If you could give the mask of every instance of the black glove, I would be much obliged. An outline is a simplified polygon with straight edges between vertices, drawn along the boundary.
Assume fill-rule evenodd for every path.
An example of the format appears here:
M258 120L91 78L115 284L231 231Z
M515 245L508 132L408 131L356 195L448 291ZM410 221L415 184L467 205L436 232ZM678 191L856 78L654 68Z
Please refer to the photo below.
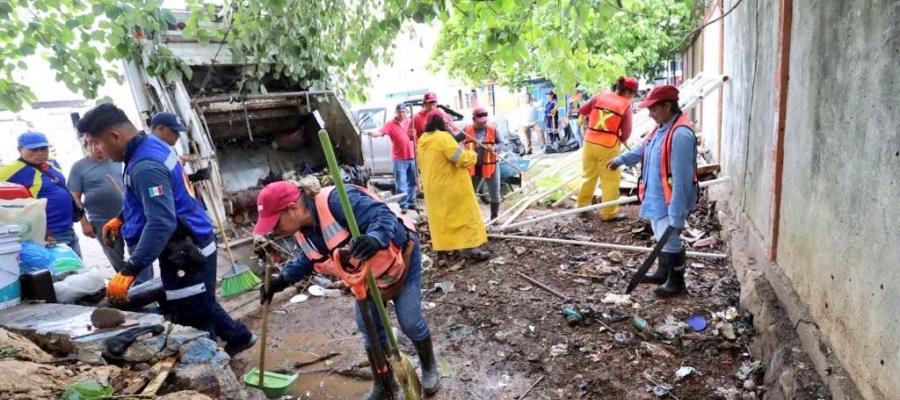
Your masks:
M463 142L466 138L466 136L464 132L461 132L453 136L454 138L459 144L459 142Z
M275 294L282 291L291 285L291 284L280 275L276 275L271 276L268 288L267 290L265 285L260 286L260 304L270 303L272 299Z
M363 261L370 258L379 250L381 246L377 239L368 235L363 235L352 239L349 244L351 257Z
M210 170L207 166L207 168L200 169L193 173L188 175L189 182L196 182L210 179Z
M178 268L188 270L201 270L207 258L203 256L191 237L186 236L176 239L170 239L164 251L167 261Z

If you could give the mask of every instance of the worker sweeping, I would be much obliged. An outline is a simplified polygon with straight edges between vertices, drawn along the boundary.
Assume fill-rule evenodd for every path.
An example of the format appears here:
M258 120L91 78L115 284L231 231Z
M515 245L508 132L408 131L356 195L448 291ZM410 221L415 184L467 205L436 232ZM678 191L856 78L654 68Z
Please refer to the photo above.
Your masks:
M651 222L655 238L659 240L669 227L675 230L663 247L655 273L644 277L640 283L660 284L653 292L660 297L676 296L685 290L684 272L685 264L685 250L678 234L684 227L688 213L696 207L698 192L698 181L696 173L696 137L690 122L678 105L679 91L674 86L666 85L655 88L640 106L649 108L650 116L659 124L647 137L641 145L613 159L607 166L612 171L623 165L642 163L642 170L638 191L638 195L642 202L640 210L641 217Z
M103 227L104 236L111 236L110 231L119 231L130 251L130 257L108 284L107 296L113 304L127 302L128 292L136 277L158 259L165 296L165 310L168 318L173 322L209 332L211 338L221 337L226 343L225 349L228 354L234 355L253 346L257 338L242 324L232 319L215 299L216 265L216 242L211 221L189 190L176 155L167 144L153 136L138 131L122 110L110 103L99 105L88 111L78 124L78 130L92 139L106 156L115 161L124 161L124 191L122 219L114 218Z
M335 250L348 245L351 258L367 262L372 271L383 298L393 300L401 330L413 341L418 354L422 370L421 384L425 393L430 396L438 391L440 384L430 331L421 308L421 256L418 237L412 224L407 223L369 192L359 187L348 187L347 195L361 233L359 238L351 239L348 223L334 187L319 188L317 182L301 181L299 190L294 183L283 181L269 184L259 193L257 203L259 216L253 235L293 235L302 252L282 269L281 273L272 277L268 290L261 288L261 301L270 302L274 294L307 277L315 270L321 273L334 276L342 275L335 268L342 268L331 260ZM365 399L382 399L386 392L396 392L377 379ZM362 310L356 306L356 322L361 332L367 331L361 314ZM378 336L383 344L386 338L383 325L378 321ZM368 337L364 335L367 354L373 359L372 347ZM372 306L373 315L377 312Z
M473 111L473 123L468 125L464 130L466 138L464 142L466 149L477 152L477 160L475 165L469 167L469 171L472 178L473 187L478 191L479 186L483 184L487 186L490 202L490 220L496 219L498 215L501 201L500 191L501 177L497 167L498 161L497 149L505 142L502 134L497 130L495 125L488 123L488 111L482 107L476 107Z
M610 170L605 168L608 163L620 153L620 143L626 143L630 136L632 127L632 100L638 89L638 81L632 77L619 77L613 91L599 93L580 107L578 114L589 117L585 133L585 143L582 155L583 181L577 200L577 207L585 207L591 204L599 177L602 193L602 201L606 202L618 199L621 176L619 169ZM607 222L623 219L618 206L601 208L600 219Z
M480 247L487 241L487 236L470 177L469 168L476 165L477 155L474 150L462 148L458 142L466 138L461 134L457 137L452 136L442 115L437 110L428 115L425 133L420 139L418 155L423 179L425 207L431 235L432 247L435 251L445 251L462 250L467 257L479 260L487 260L491 255Z

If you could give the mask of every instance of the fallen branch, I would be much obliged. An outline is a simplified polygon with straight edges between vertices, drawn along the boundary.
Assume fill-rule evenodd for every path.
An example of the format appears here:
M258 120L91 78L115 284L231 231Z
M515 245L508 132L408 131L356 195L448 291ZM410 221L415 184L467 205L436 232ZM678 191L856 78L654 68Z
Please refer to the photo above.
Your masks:
M520 272L517 272L518 275L527 281L531 283L541 289L545 291L566 301L571 300L567 296L546 285L535 279Z
M615 206L639 201L637 196L629 196L627 197L620 197L619 199L598 204L564 211L534 218L529 220L511 224L505 224L499 227L500 230L507 230L516 228L542 221L581 213L603 208ZM698 183L701 188L713 185L730 182L731 177L724 177Z
M298 361L293 364L294 368L302 368L307 366L316 364L330 359L337 356L341 355L343 353L336 352L332 352L322 356L320 356L315 359L307 361Z
M530 236L495 234L488 234L489 238L516 240L526 240L562 244L589 246L603 248L646 253L650 253L653 248L646 247L626 245L613 244L563 239L556 239ZM686 255L692 257L718 259L723 259L727 257L725 254L715 253L707 253L687 251Z
M521 400L525 398L537 384L539 384L544 378L544 376L540 376L525 392L518 397L517 396L517 400Z

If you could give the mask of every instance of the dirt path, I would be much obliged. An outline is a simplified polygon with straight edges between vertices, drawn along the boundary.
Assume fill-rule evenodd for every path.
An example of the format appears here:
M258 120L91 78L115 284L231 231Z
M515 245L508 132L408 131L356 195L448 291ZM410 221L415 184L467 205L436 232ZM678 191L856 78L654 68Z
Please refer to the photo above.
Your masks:
M727 398L726 392L740 398L742 381L733 377L742 365L752 362L747 344L753 334L748 315L733 311L717 330L710 316L738 306L739 285L726 262L688 258L688 294L672 300L658 300L652 293L652 286L643 285L632 295L633 305L603 304L608 293L622 293L629 277L645 256L631 253L615 254L602 249L495 239L489 245L495 256L492 262L470 263L453 258L442 259L423 276L424 306L435 340L444 387L437 399L516 399L541 377L526 399L648 399L657 397L652 391L670 385L672 398L687 399ZM353 305L350 296L338 298L313 298L303 303L278 305L270 317L271 357L281 369L290 370L294 362L334 352L341 355L302 370L343 370L365 359L359 339L330 341L359 335L352 320ZM650 228L637 219L637 207L626 207L628 221L607 225L574 217L547 221L524 234L650 246ZM308 374L290 393L304 399L358 399L370 383L325 373ZM709 329L693 333L690 328L673 339L660 338L651 331L671 316L677 322L696 314L709 319ZM565 306L591 307L603 315L600 323L589 319L571 327L562 313ZM718 226L708 205L691 217L691 226L715 236ZM519 278L514 272L526 273L576 300L567 304ZM257 349L241 354L232 364L240 375L256 362ZM676 382L675 372L681 367L693 367L695 372ZM633 316L645 319L649 327L643 333L633 326ZM437 282L452 282L454 290L447 293L434 289ZM400 343L408 355L415 353L406 339ZM252 316L245 321L255 330L259 322ZM596 280L573 274L606 276ZM719 244L706 252L723 252ZM758 397L752 389L744 395Z

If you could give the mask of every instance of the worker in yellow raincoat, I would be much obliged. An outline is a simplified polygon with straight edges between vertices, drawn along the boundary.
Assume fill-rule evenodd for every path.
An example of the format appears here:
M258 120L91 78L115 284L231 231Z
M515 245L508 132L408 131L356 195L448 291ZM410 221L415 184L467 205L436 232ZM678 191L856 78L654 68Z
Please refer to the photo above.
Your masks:
M487 235L471 181L468 168L476 164L477 156L475 151L463 149L458 142L464 138L451 135L445 121L438 112L427 114L425 132L418 142L418 157L424 189L425 209L429 224L433 250L438 251L463 250L466 257L485 261L491 256L487 251L479 248L487 241Z

